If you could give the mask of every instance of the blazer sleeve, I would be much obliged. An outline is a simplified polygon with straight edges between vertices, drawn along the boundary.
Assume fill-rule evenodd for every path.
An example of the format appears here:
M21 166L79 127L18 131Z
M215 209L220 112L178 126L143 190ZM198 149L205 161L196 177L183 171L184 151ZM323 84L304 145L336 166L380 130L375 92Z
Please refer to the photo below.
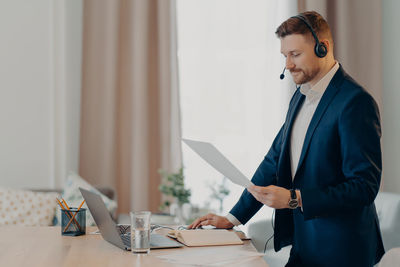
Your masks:
M381 138L381 130L378 107L375 102L369 94L363 91L346 104L338 119L338 130L340 141L340 147L342 163L341 167L344 178L344 180L338 184L321 188L305 188L301 190L304 219L311 219L317 216L326 216L367 206L372 204L378 192L380 183L382 166L380 136Z
M251 180L255 185L262 186L267 186L272 184L276 184L276 176L279 158L281 151L284 127L283 125L275 138L273 143L270 149L257 169ZM233 215L243 224L247 223L247 221L264 205L258 201L245 189L242 194L240 198L230 212Z

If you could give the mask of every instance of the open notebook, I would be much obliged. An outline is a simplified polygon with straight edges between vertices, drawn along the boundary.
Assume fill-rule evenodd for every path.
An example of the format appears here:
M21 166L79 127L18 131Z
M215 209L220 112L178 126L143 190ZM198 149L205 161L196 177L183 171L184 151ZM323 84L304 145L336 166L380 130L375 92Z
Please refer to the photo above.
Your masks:
M228 245L236 245L243 244L243 242L238 236L235 232L222 229L218 229L206 230L201 229L197 230L174 230L169 232L168 236L176 239L180 242L190 247L195 246L207 246Z

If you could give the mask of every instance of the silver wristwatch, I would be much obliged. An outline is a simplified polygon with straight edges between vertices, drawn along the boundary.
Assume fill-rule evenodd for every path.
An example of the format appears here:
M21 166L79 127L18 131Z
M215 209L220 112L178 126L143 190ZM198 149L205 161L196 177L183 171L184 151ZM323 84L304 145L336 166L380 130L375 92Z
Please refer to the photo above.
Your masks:
M299 200L297 198L296 191L294 189L290 189L290 199L288 203L290 209L296 209L299 205Z

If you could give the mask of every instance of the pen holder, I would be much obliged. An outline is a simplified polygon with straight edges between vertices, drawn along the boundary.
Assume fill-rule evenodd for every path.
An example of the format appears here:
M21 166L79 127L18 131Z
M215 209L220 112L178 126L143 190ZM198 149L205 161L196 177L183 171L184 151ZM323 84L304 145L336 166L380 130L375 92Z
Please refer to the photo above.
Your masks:
M69 210L63 209L59 210L61 211L61 234L67 236L75 236L84 235L86 232L86 209L84 208L79 209L75 208L70 208Z

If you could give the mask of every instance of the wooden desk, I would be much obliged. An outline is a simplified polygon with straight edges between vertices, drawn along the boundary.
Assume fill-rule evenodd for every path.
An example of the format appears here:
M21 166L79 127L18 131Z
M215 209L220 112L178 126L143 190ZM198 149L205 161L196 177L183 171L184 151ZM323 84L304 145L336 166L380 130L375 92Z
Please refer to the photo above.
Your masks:
M11 226L9 227L0 227L0 266L90 266L107 266L111 267L118 266L178 266L156 258L156 256L170 253L174 251L188 251L193 252L195 249L199 253L212 250L216 253L223 254L228 253L232 255L236 252L243 250L252 251L256 251L250 241L245 241L245 245L203 247L151 250L150 255L135 255L130 252L122 250L102 239L101 235L88 234L98 229L94 227L88 227L85 236L73 237L61 236L60 227L31 227ZM240 264L240 266L268 266L262 257L254 257L253 259Z

